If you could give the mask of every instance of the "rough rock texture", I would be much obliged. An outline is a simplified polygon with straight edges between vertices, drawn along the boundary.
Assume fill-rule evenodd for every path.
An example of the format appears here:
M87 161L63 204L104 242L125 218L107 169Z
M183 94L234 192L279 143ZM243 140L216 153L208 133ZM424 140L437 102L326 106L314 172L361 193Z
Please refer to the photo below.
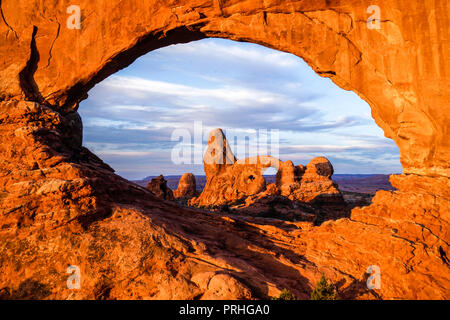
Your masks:
M175 198L178 199L190 199L196 196L197 196L196 183L195 176L191 173L184 173L180 178L177 189L173 192Z
M242 203L233 205L227 209L234 214L239 214L247 216L262 217L274 218L291 221L304 221L317 222L317 217L320 213L315 208L297 200L293 200L281 195L279 190L275 184L268 184L266 190L257 194L246 197Z
M320 221L345 217L349 217L349 210L336 182L330 179L334 172L332 165L329 160L324 157L316 157L309 162L306 167L300 165L293 167L292 163L287 161L278 173L278 179L277 184L281 190L281 194L292 200L296 200L310 204L319 209ZM289 172L294 172L294 179L286 181L285 176L286 166Z
M161 176L154 178L148 183L146 188L153 193L156 197L167 200L174 200L174 197L173 192L167 185L167 181L165 180L163 175L159 175Z
M39 0L1 0L0 7L0 204L0 297L5 298L239 298L268 298L289 287L298 298L307 298L322 271L337 284L342 298L449 299L450 188L449 91L450 66L448 1L377 0L381 12L381 29L367 29L367 9L371 1L338 0L324 1L214 1L210 0L152 1L78 1L82 14L82 30L66 29L67 4L61 1ZM310 224L249 217L231 217L183 208L156 198L147 190L120 178L105 164L81 145L81 120L76 112L78 104L96 83L129 64L141 55L163 46L205 38L218 37L257 43L302 57L318 74L330 78L340 87L354 91L370 105L375 122L399 145L404 174L391 176L392 184L398 191L378 191L371 206L353 210L350 218L327 222L316 228ZM381 268L381 289L369 292L365 289L366 267L375 264ZM81 290L67 290L67 264L79 265L82 275Z

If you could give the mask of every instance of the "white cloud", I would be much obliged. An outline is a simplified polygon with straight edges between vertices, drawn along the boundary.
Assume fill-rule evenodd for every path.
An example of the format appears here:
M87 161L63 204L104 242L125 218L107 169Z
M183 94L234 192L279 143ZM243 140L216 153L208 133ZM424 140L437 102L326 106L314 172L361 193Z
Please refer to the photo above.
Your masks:
M198 104L198 100L205 99L210 100L215 99L227 102L234 106L238 105L247 106L255 106L263 104L276 103L286 103L288 99L284 96L273 92L268 92L239 87L229 86L224 86L217 88L201 88L193 86L183 85L160 81L149 80L137 77L132 77L112 76L104 81L103 86L108 89L119 90L124 94L130 97L137 97L144 98L149 96L145 94L165 95L177 98L180 104L187 104L191 107L201 110L210 107L203 104Z
M348 151L357 149L362 150L367 149L369 150L374 148L381 147L378 145L289 145L282 148L283 152L339 152Z
M194 46L189 43L176 45L162 49L161 51L165 53L166 52L174 56L183 56L195 54L202 56L208 56L209 59L225 60L237 60L243 62L257 62L263 64L269 64L277 67L288 68L298 66L299 62L299 58L285 52L275 51L268 52L255 45L250 44L244 47L240 44L220 41L213 41L203 41L198 43Z

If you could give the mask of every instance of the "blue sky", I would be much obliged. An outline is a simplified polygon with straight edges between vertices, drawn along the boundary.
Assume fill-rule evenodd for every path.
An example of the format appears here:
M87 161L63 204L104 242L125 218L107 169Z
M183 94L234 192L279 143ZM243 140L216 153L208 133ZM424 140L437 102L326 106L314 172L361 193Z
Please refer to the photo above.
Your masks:
M170 46L151 52L140 58L127 68L109 77L89 91L89 98L81 103L79 109L84 125L84 145L113 167L119 175L129 179L139 179L149 175L173 175L188 172L204 175L202 164L174 164L171 158L172 150L180 142L171 140L175 129L184 129L193 133L195 121L202 121L205 148L208 131L219 126L228 134L240 137L253 134L258 129L279 130L280 141L279 156L282 160L291 160L296 164L306 164L315 156L325 156L332 162L336 173L392 173L401 172L398 148L392 140L385 138L382 131L371 118L369 105L352 92L342 90L328 79L319 77L303 60L293 55L252 44L220 39L207 39L189 43ZM240 153L238 144L234 150L239 158Z

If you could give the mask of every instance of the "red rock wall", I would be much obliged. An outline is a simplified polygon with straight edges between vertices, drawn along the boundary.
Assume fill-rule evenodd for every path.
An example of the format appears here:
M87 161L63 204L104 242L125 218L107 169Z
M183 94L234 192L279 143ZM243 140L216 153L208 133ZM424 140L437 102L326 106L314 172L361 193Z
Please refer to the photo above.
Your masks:
M159 1L79 0L83 18L81 30L66 29L68 2L48 0L22 1L2 0L0 24L0 189L0 297L13 298L268 298L287 286L300 298L306 298L322 272L338 284L342 297L420 298L449 299L450 278L449 273L449 140L449 3L444 0L427 1L377 0L381 10L381 30L371 30L366 27L368 1L342 0L312 1ZM166 45L200 39L204 37L219 37L257 43L300 56L319 74L330 78L340 87L354 91L370 104L375 121L400 148L404 175L392 176L392 184L400 190L393 192L379 191L370 207L353 210L352 217L314 227L309 224L294 224L212 215L160 202L147 191L116 176L108 166L81 146L81 127L76 108L92 86L147 52ZM69 263L80 265L84 281L80 291L67 290L65 269ZM365 289L365 273L369 265L379 265L382 273L382 289L369 292Z

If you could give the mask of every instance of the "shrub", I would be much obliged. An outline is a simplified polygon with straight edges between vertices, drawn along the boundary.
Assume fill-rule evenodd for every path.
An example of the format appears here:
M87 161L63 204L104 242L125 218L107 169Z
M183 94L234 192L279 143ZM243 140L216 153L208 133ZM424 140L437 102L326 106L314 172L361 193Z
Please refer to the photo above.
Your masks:
M327 278L322 274L322 275L314 290L312 291L311 296L311 300L336 300L338 299L336 290L334 286L331 282L329 283Z
M296 300L295 296L289 290L285 288L286 289L283 289L278 298L276 297L272 297L272 300Z

